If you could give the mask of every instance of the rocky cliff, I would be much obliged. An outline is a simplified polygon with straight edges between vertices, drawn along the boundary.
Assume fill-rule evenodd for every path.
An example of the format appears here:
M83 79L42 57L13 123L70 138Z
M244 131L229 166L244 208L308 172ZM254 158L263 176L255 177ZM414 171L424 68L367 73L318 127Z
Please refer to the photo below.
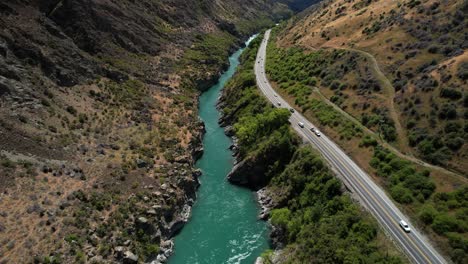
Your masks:
M228 53L246 37L262 27L291 14L290 1L200 1L164 0L160 1L62 0L11 0L0 2L0 263L140 262L154 260L163 261L169 256L172 244L169 240L189 217L191 204L195 199L200 173L193 168L194 161L202 152L201 139L204 127L197 118L197 97L199 89L208 87L225 67Z

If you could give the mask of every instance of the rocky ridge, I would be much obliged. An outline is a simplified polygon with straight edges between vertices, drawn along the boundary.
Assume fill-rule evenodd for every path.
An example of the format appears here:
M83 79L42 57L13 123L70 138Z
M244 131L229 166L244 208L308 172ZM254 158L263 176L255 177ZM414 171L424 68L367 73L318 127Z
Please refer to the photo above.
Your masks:
M209 87L226 66L226 54L240 44L240 40L262 26L260 16L270 21L290 14L284 3L276 1L199 1L195 7L183 1L119 1L97 0L59 1L13 0L0 4L0 144L1 219L0 232L0 262L14 263L87 262L163 262L170 256L173 246L170 240L190 217L190 207L195 199L200 172L193 168L194 161L202 154L203 127L196 115L198 89Z

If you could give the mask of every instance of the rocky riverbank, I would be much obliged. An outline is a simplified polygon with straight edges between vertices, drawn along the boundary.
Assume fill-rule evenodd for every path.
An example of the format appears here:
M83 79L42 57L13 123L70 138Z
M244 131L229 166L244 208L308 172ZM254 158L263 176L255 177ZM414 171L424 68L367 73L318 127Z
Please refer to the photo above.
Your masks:
M240 148L238 140L234 135L233 120L233 116L226 115L222 110L226 105L224 99L225 93L224 91L218 100L217 107L221 114L219 121L220 126L224 128L226 135L232 138L233 144L229 147L233 151L233 155L235 159L234 167L227 176L227 180L231 183L249 188L253 190L258 190L266 185L264 174L265 174L265 167L262 159L246 158L241 158L239 150Z
M262 162L273 158L275 157L268 156L261 160L249 158L242 158L240 155L240 148L239 141L234 133L234 114L228 115L222 110L227 106L227 93L229 92L226 88L218 99L217 107L221 114L219 121L220 126L224 128L226 135L232 138L233 144L229 147L233 151L233 155L235 159L234 166L231 171L227 176L226 179L233 184L243 186L256 192L257 201L261 208L257 219L264 221L268 221L270 217L270 211L276 207L277 205L266 186L268 182L265 176L266 170L267 170L265 166L266 162ZM277 229L275 226L271 226L270 239L270 243L275 249L279 249L283 247L281 242L282 238L281 230ZM230 113L235 113L243 106L242 104ZM262 259L258 258L256 263L263 263Z
M172 217L169 213L168 218L173 220L168 223L164 221L159 222L158 225L150 228L152 230L162 225L161 231L156 231L160 234L164 234L159 243L159 254L152 260L148 263L157 264L165 263L172 254L174 249L174 243L172 239L183 227L190 219L192 207L196 199L196 192L200 185L199 178L203 173L198 169L193 169L188 178L179 182L179 186L180 186L184 195L184 200L182 203L182 207L175 208L173 215ZM191 166L203 155L203 147L202 143L203 137L206 131L203 122L200 121L197 131L190 144L189 150L190 148L191 157L189 161ZM167 190L167 186L161 185L165 191ZM173 193L172 189L167 191L169 194ZM149 212L156 214L157 213L153 210ZM156 205L157 209L161 207Z

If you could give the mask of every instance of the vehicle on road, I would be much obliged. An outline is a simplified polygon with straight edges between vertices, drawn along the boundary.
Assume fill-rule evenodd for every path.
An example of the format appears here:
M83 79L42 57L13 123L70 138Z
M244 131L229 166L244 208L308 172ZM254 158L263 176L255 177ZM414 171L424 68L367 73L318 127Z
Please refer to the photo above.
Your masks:
M400 220L399 224L401 227L405 232L409 233L411 230L409 226L404 220Z
M281 102L277 102L277 105L280 106L281 106Z
M277 94L274 94L274 97L277 97Z
M289 109L291 113L294 113L296 111L292 108Z
M421 237L416 227L413 231L409 224L401 219L406 216L403 216L399 209L380 187L375 183L370 175L357 164L342 150L338 147L325 135L322 140L319 128L314 128L312 124L307 121L299 113L293 115L288 121L295 130L305 137L303 138L323 155L331 167L337 171L346 181L360 183L355 185L350 186L353 192L361 199L364 204L368 205L368 209L381 225L392 237L407 254L414 263L447 263L444 257L440 256L436 250L432 248L430 242ZM284 108L290 109L289 105L279 94L271 99L271 94L275 95L275 92L270 85L259 85L261 91L273 106L280 108L276 105L280 99L285 102ZM266 32L263 45L258 51L258 56L265 57L266 53L265 46L270 36L270 31ZM260 83L262 78L268 80L262 63L255 73ZM402 215L401 218L392 218L396 215ZM304 119L304 123L299 121Z

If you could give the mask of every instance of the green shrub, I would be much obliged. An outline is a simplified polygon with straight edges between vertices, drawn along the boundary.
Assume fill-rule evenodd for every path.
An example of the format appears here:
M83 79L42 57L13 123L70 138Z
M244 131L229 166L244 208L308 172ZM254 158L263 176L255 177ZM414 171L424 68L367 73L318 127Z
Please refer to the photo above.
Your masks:
M157 244L147 243L149 244L146 244L145 252L145 256L153 257L157 256L160 250L159 245Z
M458 232L459 230L459 225L457 220L453 217L447 214L440 214L435 217L431 226L433 230L439 234L443 234L449 232Z
M433 221L437 214L437 210L431 205L424 205L420 210L418 215L420 220L425 224L428 225L432 224Z
M28 118L22 115L19 115L18 118L19 121L26 124L27 122L28 124Z
M390 191L392 198L396 200L397 202L405 204L408 204L413 202L413 198L410 190L406 188L401 185L397 185L393 187L392 187Z
M274 130L286 124L289 124L288 120L291 113L286 109L282 108L275 108L263 114L258 114L255 116L246 116L241 118L238 123L234 126L236 134L242 146L251 146L259 138L265 135L269 134Z
M461 62L457 70L457 75L460 79L465 80L467 80L468 78L468 62Z
M374 149L374 155L370 162L370 165L377 170L378 175L388 179L387 183L390 188L390 193L393 199L401 203L408 204L413 202L414 198L418 198L423 200L429 198L435 190L435 183L429 178L429 174L425 171L418 172L410 162L399 157L392 153L388 150L380 146L376 146Z
M73 115L76 115L77 114L77 110L72 106L67 106L66 109L67 112Z
M79 239L78 235L74 234L71 234L69 235L64 238L66 242L71 243L79 242L80 241L80 237Z
M16 166L15 162L12 161L6 158L2 158L0 161L0 163L3 167L12 169L15 168L16 168Z
M43 106L50 107L51 105L49 101L43 98L42 97L41 101L40 101Z
M291 217L291 213L289 209L287 208L283 208L279 209L275 209L271 211L271 221L273 225L283 228L286 228L289 222Z
M444 98L448 98L452 100L457 100L462 98L462 93L459 91L454 89L448 88L442 88L440 94L440 96Z

